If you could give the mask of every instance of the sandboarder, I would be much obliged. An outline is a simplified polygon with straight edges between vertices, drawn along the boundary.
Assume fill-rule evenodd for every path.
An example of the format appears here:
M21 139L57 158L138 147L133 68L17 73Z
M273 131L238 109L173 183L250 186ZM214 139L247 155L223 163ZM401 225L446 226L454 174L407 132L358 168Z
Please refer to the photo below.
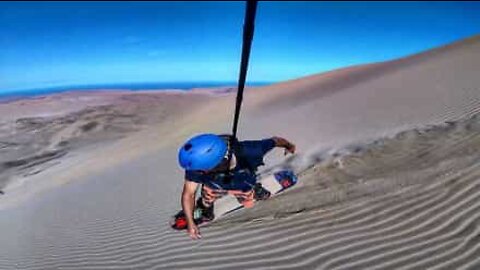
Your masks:
M280 136L261 140L239 141L228 135L202 134L189 139L180 149L178 158L180 165L185 171L185 178L181 201L187 225L187 232L192 239L201 238L200 232L194 221L194 209L200 209L203 220L210 220L214 219L213 202L226 194L233 194L242 205L248 208L253 206L255 200L263 200L269 197L270 193L257 182L256 173L258 167L264 165L263 158L269 151L276 147L281 147L285 149L285 155L289 153L295 153L295 145ZM198 185L202 185L201 196L195 204L195 195ZM230 163L228 156L231 150Z

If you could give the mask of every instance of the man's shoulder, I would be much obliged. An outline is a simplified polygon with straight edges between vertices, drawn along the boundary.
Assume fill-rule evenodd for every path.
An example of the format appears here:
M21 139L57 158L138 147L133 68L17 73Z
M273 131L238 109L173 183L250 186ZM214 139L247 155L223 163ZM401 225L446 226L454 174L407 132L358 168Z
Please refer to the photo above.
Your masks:
M270 138L266 138L254 140L245 140L239 141L239 144L243 145L248 146L262 145L262 144L274 142L273 137L268 137Z
M262 152L266 152L270 150L275 146L275 142L272 137L271 138L267 138L256 140L247 140L241 141L239 142L242 148L246 150L247 151L252 150L256 153L256 150L261 150Z

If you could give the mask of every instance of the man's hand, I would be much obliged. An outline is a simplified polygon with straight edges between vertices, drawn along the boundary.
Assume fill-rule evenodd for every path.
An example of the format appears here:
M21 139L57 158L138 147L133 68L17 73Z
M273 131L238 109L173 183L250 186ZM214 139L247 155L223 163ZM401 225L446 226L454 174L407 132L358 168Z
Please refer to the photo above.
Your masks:
M279 137L274 137L272 138L275 142L277 147L281 147L285 148L285 153L283 154L287 155L289 153L294 154L296 150L296 146L287 140L283 138Z
M293 154L295 153L296 147L294 144L289 143L289 144L285 146L285 150L284 155L287 155L288 153Z
M192 239L196 240L201 238L201 236L200 232L198 228L195 224L190 225L192 226L189 225L187 231L187 232Z

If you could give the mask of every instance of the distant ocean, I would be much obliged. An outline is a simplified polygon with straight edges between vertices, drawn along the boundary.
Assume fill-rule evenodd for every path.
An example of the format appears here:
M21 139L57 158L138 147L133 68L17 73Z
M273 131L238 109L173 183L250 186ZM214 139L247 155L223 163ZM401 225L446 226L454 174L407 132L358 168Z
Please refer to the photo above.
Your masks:
M144 90L159 91L169 89L183 90L187 91L194 88L226 87L235 87L238 82L162 82L160 83L134 83L112 84L84 85L61 86L35 89L15 90L0 92L0 99L4 101L7 100L13 100L22 98L39 96L70 91L92 91L100 89L105 90L124 90L137 91ZM271 84L266 82L255 82L251 83L247 83L247 86L261 86Z

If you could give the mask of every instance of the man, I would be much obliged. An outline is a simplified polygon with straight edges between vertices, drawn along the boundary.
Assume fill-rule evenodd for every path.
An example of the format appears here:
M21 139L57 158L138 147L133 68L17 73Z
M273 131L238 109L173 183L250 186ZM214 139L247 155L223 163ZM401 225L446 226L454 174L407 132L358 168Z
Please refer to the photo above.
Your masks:
M195 195L198 185L202 184L202 195L197 202L197 208L201 210L203 219L213 220L213 204L215 200L227 194L232 194L246 207L252 207L254 200L261 200L269 197L270 193L262 187L260 183L256 183L256 172L259 166L264 165L263 158L269 151L276 147L281 147L285 149L285 154L295 152L295 145L280 137L273 137L268 139L247 141L238 141L227 135L203 134L194 137L187 141L179 150L179 163L185 170L185 180L181 200L188 225L187 231L192 239L201 238L200 231L194 222L193 213L195 206ZM229 154L232 156L229 164Z

